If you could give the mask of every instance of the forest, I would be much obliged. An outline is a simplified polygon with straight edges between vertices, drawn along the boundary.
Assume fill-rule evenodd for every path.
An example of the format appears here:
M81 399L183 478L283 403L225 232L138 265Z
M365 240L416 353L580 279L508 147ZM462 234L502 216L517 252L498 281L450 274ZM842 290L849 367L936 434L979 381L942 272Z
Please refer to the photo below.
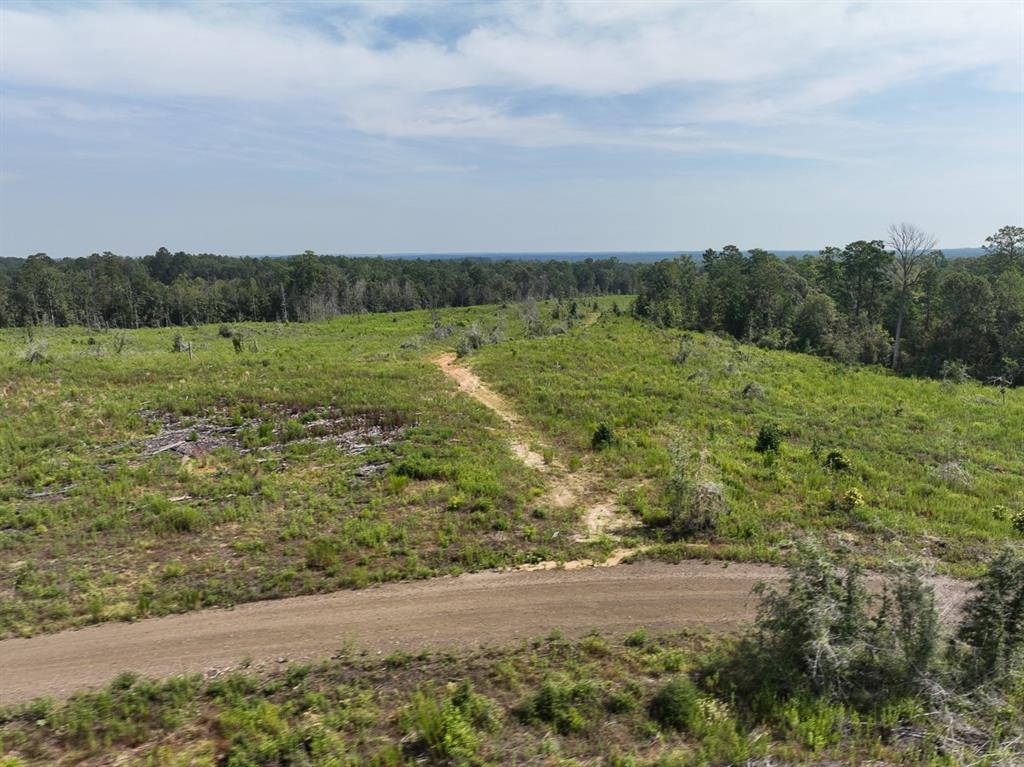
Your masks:
M842 247L827 246L814 256L780 258L757 247L745 252L732 245L705 252L699 262L687 255L650 264L624 263L614 258L573 261L394 259L303 254L285 258L196 255L162 249L138 260L107 253L57 261L39 253L24 259L0 259L0 326L80 325L98 329L179 326L245 321L317 321L341 315L635 293L634 313L663 327L719 332L765 348L809 352L845 362L881 365L912 374L958 378L973 377L1010 387L1024 384L1024 227L1005 226L986 239L985 256L947 260L929 236L911 225L892 226L885 239L859 240Z
M842 248L828 247L815 256L782 260L760 249L743 252L733 246L705 252L700 264L687 257L652 264L640 274L635 313L665 327L722 332L766 348L806 351L843 361L884 365L912 373L955 378L970 376L1010 385L1024 384L1024 228L1008 225L986 239L986 254L977 258L947 260L929 237L911 225L892 226L887 240L854 241Z

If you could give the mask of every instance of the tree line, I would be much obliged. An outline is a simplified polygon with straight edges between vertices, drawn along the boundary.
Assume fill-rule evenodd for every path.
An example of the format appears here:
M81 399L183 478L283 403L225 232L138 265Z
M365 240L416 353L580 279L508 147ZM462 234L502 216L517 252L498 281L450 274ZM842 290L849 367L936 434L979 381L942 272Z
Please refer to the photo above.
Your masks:
M54 260L41 253L22 259L0 259L0 326L79 325L100 328L130 328L244 321L316 321L342 314L399 311L590 295L635 293L637 267L611 258L575 262L466 259L394 259L316 255L310 252L288 258L242 258L161 250L137 260L106 253L75 259Z
M1024 227L1006 226L986 239L985 254L976 258L946 259L933 238L908 223L891 226L886 240L862 240L821 250L817 255L783 259L758 248L745 253L733 246L704 252L700 263L686 256L649 265L640 272L635 314L665 327L721 332L764 347L809 352L843 361L885 365L907 373L961 377L968 375L1010 385L1024 385Z
M1024 227L1006 226L987 238L984 256L947 260L932 238L912 225L891 226L886 239L859 240L842 247L826 247L816 255L781 258L760 248L744 252L734 246L706 250L699 261L686 255L649 264L624 263L612 258L570 262L472 259L394 259L316 255L310 251L287 258L231 257L160 250L139 260L107 253L57 261L42 254L0 260L0 326L81 325L96 328L129 328L248 321L316 321L342 314L407 310L609 294L637 294L633 313L662 327L721 332L764 347L809 352L842 361L884 365L913 374L987 378L1013 385L1024 385Z

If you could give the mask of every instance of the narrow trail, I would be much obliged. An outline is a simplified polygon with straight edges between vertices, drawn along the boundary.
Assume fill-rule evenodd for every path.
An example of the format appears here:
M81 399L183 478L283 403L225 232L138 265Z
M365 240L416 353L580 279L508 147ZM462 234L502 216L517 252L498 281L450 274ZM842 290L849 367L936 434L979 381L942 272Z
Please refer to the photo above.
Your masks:
M548 487L538 503L558 508L583 507L581 530L575 540L582 542L597 540L603 536L617 538L616 531L632 523L623 519L616 513L617 497L602 488L599 476L585 467L570 471L557 457L547 460L530 446L537 446L550 456L555 452L536 434L528 428L512 406L502 397L491 389L470 369L458 364L455 353L445 353L433 359L436 365L465 393L490 409L503 420L508 430L507 437L512 450L524 464L545 475ZM632 550L619 549L601 565L619 564ZM560 565L569 568L595 564L588 559ZM528 565L526 569L547 568L553 564Z

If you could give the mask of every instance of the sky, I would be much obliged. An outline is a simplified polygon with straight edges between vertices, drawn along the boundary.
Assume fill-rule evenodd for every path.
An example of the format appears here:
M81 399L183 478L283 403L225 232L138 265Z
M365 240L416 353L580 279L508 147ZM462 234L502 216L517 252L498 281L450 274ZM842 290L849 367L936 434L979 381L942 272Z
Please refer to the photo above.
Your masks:
M806 250L884 236L889 224L906 220L933 234L947 248L976 246L1003 224L1024 225L1024 2L459 2L4 2L0 3L0 255L71 257L106 251L138 257L159 248L232 254L550 251L695 250L723 245Z

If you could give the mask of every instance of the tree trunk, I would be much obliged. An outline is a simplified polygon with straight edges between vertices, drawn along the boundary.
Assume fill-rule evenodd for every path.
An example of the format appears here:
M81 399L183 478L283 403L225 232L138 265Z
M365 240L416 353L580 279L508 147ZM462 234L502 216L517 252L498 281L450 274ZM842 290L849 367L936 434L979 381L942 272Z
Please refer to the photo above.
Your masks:
M905 312L906 302L901 300L897 318L894 339L891 368L895 371L899 369L899 356L903 321Z

